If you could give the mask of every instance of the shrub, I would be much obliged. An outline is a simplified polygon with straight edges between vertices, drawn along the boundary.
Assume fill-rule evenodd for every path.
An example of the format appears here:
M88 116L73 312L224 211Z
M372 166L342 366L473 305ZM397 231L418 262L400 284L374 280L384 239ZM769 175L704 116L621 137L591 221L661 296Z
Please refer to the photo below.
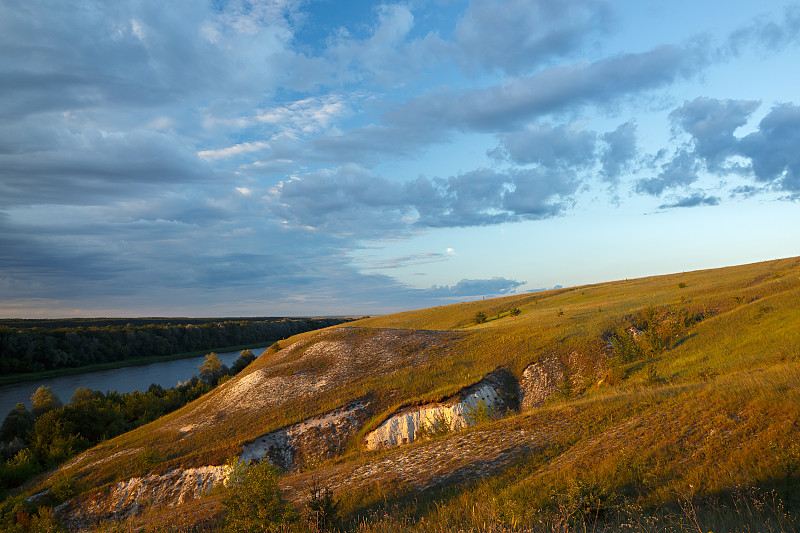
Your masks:
M309 494L305 504L305 513L308 529L312 531L326 531L332 529L336 529L339 525L339 515L340 501L334 499L332 491L329 487L321 487L316 479L312 483L309 489Z
M495 408L488 405L482 399L473 406L466 405L466 410L465 419L470 423L475 425L498 419L499 414Z
M56 504L59 504L66 501L76 495L79 491L78 483L74 478L63 472L55 475L51 488L50 497L50 501Z
M606 486L596 480L574 479L569 482L566 493L561 495L557 498L566 511L569 518L569 522L585 524L587 520L592 521L606 516L610 510L614 508L617 502L618 496Z
M228 492L222 501L228 512L224 531L239 533L248 533L252 531L265 531L270 532L279 531L287 524L297 521L296 514L283 498L278 486L280 470L267 461L249 465L242 460L234 459L231 466L233 467L228 478Z
M633 335L624 327L618 327L611 336L612 353L626 363L641 359L644 355L643 351L634 339Z
M449 418L442 412L438 412L426 423L422 423L420 427L416 430L415 438L421 438L428 439L440 437L449 434L451 431L451 424Z
M232 365L230 370L231 374L237 374L255 360L255 356L251 350L247 349L241 351L240 356L236 359Z
M5 487L15 487L43 470L33 453L28 449L24 449L19 452L10 460L0 466L0 488Z
M474 319L474 320L476 324L481 324L486 322L487 321L487 317L485 313L480 311L475 314Z

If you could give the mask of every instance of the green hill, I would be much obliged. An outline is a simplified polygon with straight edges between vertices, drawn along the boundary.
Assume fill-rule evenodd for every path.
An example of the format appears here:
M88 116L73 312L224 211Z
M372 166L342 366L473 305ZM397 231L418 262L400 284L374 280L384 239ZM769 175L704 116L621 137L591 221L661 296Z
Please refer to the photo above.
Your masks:
M53 515L69 527L122 528L170 531L221 531L227 511L221 480L232 457L263 457L282 468L280 491L301 516L311 487L331 489L342 528L349 531L796 531L800 490L800 257L750 265L598 284L452 305L371 318L290 338L255 361L243 372L182 409L85 452L5 503L21 506L22 496L41 495L26 507L54 506ZM300 517L284 527L306 530L309 524Z

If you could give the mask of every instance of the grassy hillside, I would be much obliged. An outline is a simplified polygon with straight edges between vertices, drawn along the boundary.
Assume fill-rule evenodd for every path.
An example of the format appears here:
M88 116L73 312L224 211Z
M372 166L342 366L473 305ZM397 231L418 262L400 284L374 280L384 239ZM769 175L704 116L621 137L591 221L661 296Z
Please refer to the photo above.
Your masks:
M341 502L342 528L355 531L524 531L617 530L646 531L795 531L800 491L800 259L795 258L743 266L605 283L459 304L365 319L336 328L295 336L264 355L234 379L177 412L95 448L28 489L29 493L71 479L74 493L88 502L98 490L134 476L164 473L172 469L225 464L248 440L359 400L371 404L370 418L338 457L306 463L300 472L284 474L280 483L286 497L301 504L312 483L330 487ZM364 435L402 406L440 400L502 366L520 380L529 364L553 360L564 366L564 381L544 404L441 437L389 450L367 452L360 443ZM220 492L175 508L153 508L132 521L149 529L184 530L194 524L213 531L224 517ZM592 367L591 380L576 369Z

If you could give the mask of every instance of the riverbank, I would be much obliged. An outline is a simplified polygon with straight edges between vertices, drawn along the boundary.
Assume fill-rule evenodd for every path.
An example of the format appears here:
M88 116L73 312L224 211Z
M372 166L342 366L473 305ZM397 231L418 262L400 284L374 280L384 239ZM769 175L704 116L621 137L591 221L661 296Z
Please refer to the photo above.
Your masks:
M153 356L81 366L48 370L40 372L15 374L0 376L0 386L51 378L83 374L93 372L145 365L162 362L191 358L205 355L211 352L225 352L257 348L270 345L282 339L276 338L257 343L231 346L175 354L163 356Z

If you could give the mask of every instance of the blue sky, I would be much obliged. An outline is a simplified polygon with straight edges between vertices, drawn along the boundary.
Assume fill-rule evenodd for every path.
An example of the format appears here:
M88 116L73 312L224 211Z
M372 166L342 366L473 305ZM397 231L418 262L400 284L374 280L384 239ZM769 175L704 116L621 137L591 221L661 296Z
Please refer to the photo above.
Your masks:
M202 316L375 314L539 289L730 265L800 255L800 4L774 1L416 0L398 3L270 0L0 1L0 317L105 316Z

